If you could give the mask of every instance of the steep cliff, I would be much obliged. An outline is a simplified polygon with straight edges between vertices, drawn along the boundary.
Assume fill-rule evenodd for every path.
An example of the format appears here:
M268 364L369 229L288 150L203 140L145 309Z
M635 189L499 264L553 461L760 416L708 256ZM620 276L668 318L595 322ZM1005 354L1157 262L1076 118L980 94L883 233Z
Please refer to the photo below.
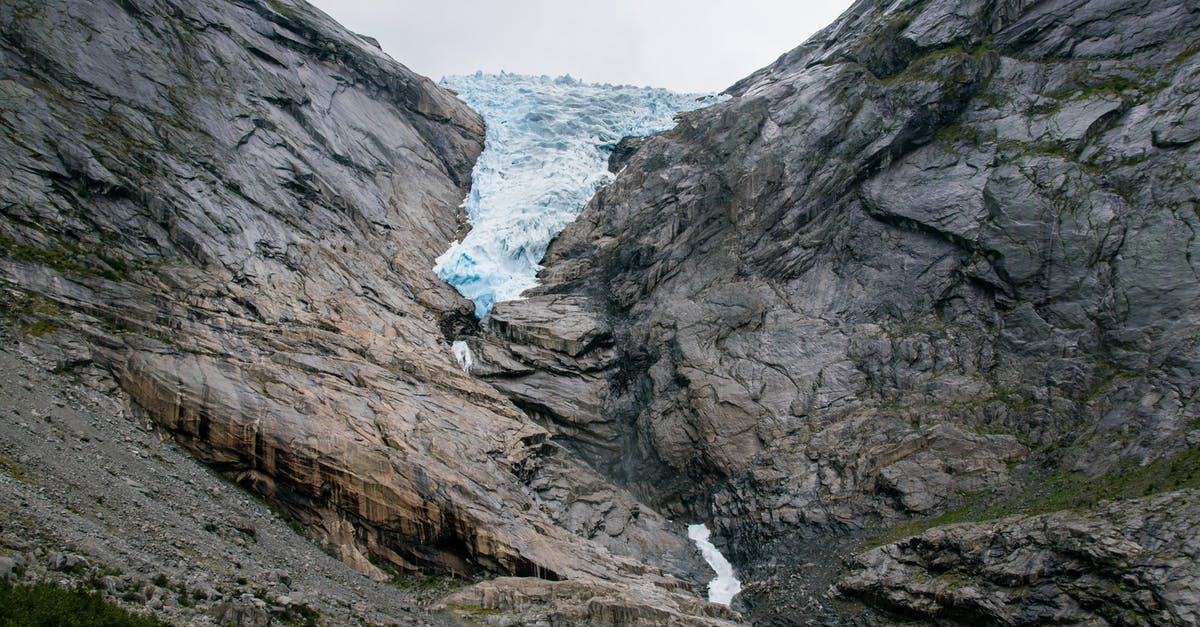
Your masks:
M730 89L729 102L683 116L675 130L621 146L618 176L550 248L538 293L497 306L476 331L470 305L432 275L434 259L461 231L460 202L482 145L483 121L453 97L303 3L269 0L51 2L0 3L0 307L22 344L149 418L201 459L286 512L342 561L377 579L387 570L513 574L454 593L441 606L506 612L495 620L718 625L738 618L687 589L704 571L678 523L703 520L718 533L748 586L742 600L756 623L873 619L860 602L928 620L1190 623L1198 616L1196 555L1200 463L1197 232L1200 205L1200 8L1188 3L1085 0L863 0L810 41ZM3 450L31 450L17 412L7 412ZM469 377L456 365L447 340L462 337L476 358ZM187 490L176 481L160 497Z
M461 202L483 142L483 121L463 103L302 2L263 0L44 2L0 3L0 286L6 322L60 370L76 370L146 415L204 461L301 522L331 552L366 575L383 579L385 569L468 575L488 572L571 580L572 594L587 599L588 581L615 580L594 590L609 611L634 615L648 604L669 619L721 622L735 615L704 603L687 588L704 570L681 529L582 464L507 399L460 371L444 337L471 318L472 306L431 273L434 260L461 229Z
M823 596L846 555L901 521L910 527L1093 504L1092 494L1132 497L1197 484L1187 463L1197 444L1200 325L1197 228L1200 224L1200 5L1179 2L862 0L827 30L731 88L729 102L683 116L677 128L645 140L547 253L542 287L528 300L498 305L471 345L479 359L473 371L506 393L597 468L676 517L706 520L724 536L751 586L744 597L758 621L794 620L802 609L832 611ZM1188 619L1196 601L1186 595L1162 596L1153 610L1114 594L1104 612L1083 601L1071 621L1129 612L1130 620ZM962 616L1009 622L1036 588L1015 585L1010 594L978 603ZM914 595L888 594L893 575L841 589L935 617ZM1146 464L1173 470L1156 483L1121 482ZM884 554L907 565L906 581L937 575L895 549ZM1191 510L1180 512L1181 542L1195 543ZM1096 563L1119 588L1123 564ZM1011 533L1014 544L1038 542L1034 534ZM1121 506L1130 519L1140 517L1137 500Z

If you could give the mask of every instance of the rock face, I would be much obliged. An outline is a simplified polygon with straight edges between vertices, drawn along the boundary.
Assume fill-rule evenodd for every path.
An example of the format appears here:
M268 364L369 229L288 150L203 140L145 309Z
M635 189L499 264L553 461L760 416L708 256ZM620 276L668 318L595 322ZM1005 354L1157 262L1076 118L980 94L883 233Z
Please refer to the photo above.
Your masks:
M538 295L499 308L472 343L482 358L473 370L534 413L566 446L674 517L701 520L732 540L733 560L756 583L744 596L760 620L766 594L795 576L816 581L794 557L910 516L935 516L973 499L1020 492L1054 471L1089 479L1193 447L1200 363L1197 261L1200 200L1200 106L1200 6L1175 1L858 1L837 23L729 90L730 101L683 116L677 128L648 139L620 165L625 168L551 247ZM546 321L577 319L564 330ZM1148 608L1126 607L1151 621Z
M59 0L0 3L0 280L5 321L64 369L94 365L140 410L207 463L287 511L343 562L379 579L388 568L467 574L485 571L524 576L479 584L444 601L446 610L494 622L720 624L738 616L701 602L685 583L705 578L680 522L704 521L728 542L752 618L764 624L834 616L845 608L820 596L829 585L879 606L944 620L1194 622L1194 490L1048 515L942 528L859 555L849 576L838 566L870 529L961 510L994 498L1017 504L1047 476L1116 485L1136 467L1165 470L1141 492L1197 486L1200 476L1165 461L1195 457L1198 432L1200 159L1200 7L1175 1L863 0L810 41L730 89L730 101L683 116L677 129L624 147L613 166L622 171L549 250L540 292L500 306L475 329L469 304L432 276L433 259L461 228L457 207L482 144L482 121L454 98L304 4L272 0ZM463 338L472 352L471 378L455 364L447 340Z
M472 307L431 274L434 259L461 228L459 206L483 142L483 121L461 102L302 2L266 0L112 1L95 2L4 2L0 8L0 286L6 321L66 368L90 363L110 373L127 399L204 461L296 518L330 551L365 574L383 579L380 567L464 575L492 572L585 582L601 578L614 580L629 607L639 607L639 585L686 600L695 597L675 574L699 583L704 568L678 527L581 463L500 393L460 371L444 337L471 319Z
M669 586L642 590L648 602L632 608L627 599L628 592L622 585L613 583L564 581L554 582L532 578L498 578L447 596L439 606L467 619L485 619L499 608L506 610L506 616L491 624L520 625L555 624L582 625L713 626L734 626L737 615L726 607L706 602L696 597L674 594Z
M1200 494L1193 490L1168 493L1157 497L1131 501L1109 501L1089 512L1065 511L1029 518L939 527L912 538L875 549L855 558L851 574L838 584L845 593L868 596L878 602L928 618L1010 625L1057 624L1194 624L1200 620L1200 573L1195 566L1200 544L1195 530L1200 523Z
M0 576L19 584L47 582L97 591L142 610L153 605L157 616L172 625L210 624L209 616L235 624L262 614L261 602L269 603L269 615L284 620L302 610L320 615L322 624L442 624L447 618L421 609L450 586L435 586L427 592L369 580L323 552L259 501L201 465L188 452L156 432L147 421L127 412L120 398L94 384L106 382L97 366L76 363L58 374L46 372L57 363L18 353L32 348L8 334L0 324L0 554Z

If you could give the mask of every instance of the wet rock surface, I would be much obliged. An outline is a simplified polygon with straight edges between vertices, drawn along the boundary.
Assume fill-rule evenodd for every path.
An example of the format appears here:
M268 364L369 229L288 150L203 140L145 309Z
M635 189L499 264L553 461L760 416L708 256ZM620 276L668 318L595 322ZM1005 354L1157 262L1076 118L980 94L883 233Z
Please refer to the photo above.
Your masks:
M20 346L40 352L49 369L94 371L89 384L118 398L137 419L151 422L220 474L263 497L338 559L372 580L415 571L469 578L492 573L586 582L605 578L624 590L628 607L639 608L642 586L691 599L706 570L678 526L589 468L497 390L466 375L456 364L445 336L470 320L472 307L432 274L434 259L462 228L461 201L483 143L483 121L460 101L303 2L257 0L178 2L5 2L0 8L0 304ZM224 602L211 616L223 622L258 622L257 603Z
M531 380L559 391L538 417L565 445L675 519L704 520L722 537L749 585L741 597L753 620L766 623L836 620L846 615L826 593L860 533L1021 493L1052 473L1070 474L1080 485L1192 449L1198 375L1197 242L1200 148L1192 132L1200 77L1200 8L1178 2L929 2L857 3L833 25L729 90L732 100L682 116L677 128L647 139L618 166L624 169L550 247L538 291L507 315L534 322L564 303L612 336L582 355L567 348L567 337L511 334L503 313L482 323L480 372L520 404ZM997 602L995 621L1023 603L1024 589ZM1161 617L1123 597L1115 603L1145 622ZM789 585L809 591L792 597L776 594Z

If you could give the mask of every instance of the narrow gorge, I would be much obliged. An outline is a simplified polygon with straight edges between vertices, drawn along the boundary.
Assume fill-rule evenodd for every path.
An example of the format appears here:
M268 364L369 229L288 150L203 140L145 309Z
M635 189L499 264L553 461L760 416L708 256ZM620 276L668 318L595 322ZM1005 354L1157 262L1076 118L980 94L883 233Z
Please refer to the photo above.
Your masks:
M1200 620L1200 271L1200 4L1165 0L860 0L830 26L715 98L543 77L476 75L431 82L301 0L4 0L0 14L0 580L91 585L112 601L176 624L792 625L797 624L1194 624ZM703 542L711 538L732 565L734 580Z

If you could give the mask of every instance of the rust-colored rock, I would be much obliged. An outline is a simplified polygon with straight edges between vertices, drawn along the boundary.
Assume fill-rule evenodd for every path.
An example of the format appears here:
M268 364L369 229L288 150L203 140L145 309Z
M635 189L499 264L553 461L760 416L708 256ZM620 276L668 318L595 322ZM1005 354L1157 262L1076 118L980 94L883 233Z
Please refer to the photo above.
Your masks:
M465 575L485 572L559 579L608 579L604 594L635 606L658 602L639 590L662 585L697 599L675 575L690 577L703 569L679 528L582 464L509 400L457 367L444 334L470 319L471 306L432 274L434 259L462 227L460 204L483 141L483 120L455 98L302 2L154 1L0 4L0 201L0 287L9 319L40 331L28 340L56 346L64 360L91 361L106 368L138 407L200 458L296 518L331 552L370 577L384 578L381 567Z

